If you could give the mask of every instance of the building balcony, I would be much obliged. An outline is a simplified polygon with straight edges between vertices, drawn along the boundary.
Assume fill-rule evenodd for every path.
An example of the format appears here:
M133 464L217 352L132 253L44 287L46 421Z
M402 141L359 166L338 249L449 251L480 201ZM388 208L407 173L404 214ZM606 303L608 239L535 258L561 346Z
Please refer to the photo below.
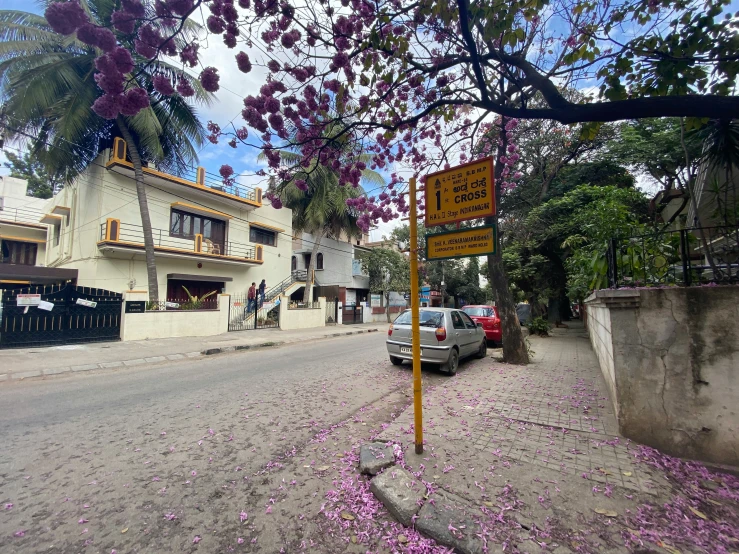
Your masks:
M262 189L257 187L253 189L237 184L228 186L217 180L206 178L206 170L200 166L189 175L179 176L169 174L150 167L143 168L145 182L177 194L182 194L190 198L196 197L211 201L216 200L227 204L236 205L239 209L252 210L262 206ZM115 138L106 163L106 169L134 179L134 167L127 155L126 142L119 138Z
M161 229L152 229L156 256L184 259L196 258L204 261L227 264L252 266L264 264L264 254L262 245L253 246L229 241L217 244L197 233L191 238L171 236L169 230ZM144 256L143 226L125 223L112 218L101 224L100 239L97 244L100 251L106 256L127 259L134 255Z
M41 239L45 239L47 232L47 226L41 222L45 215L43 212L22 208L13 208L0 206L0 228L4 234L11 228L24 231L24 235L31 236Z

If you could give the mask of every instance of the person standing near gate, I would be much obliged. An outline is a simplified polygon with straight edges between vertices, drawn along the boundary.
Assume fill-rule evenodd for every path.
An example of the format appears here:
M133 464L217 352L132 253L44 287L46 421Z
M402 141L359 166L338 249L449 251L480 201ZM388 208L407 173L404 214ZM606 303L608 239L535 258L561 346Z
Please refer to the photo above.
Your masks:
M255 307L256 301L256 285L254 281L248 291L248 305L247 309L250 314Z
M260 307L264 306L265 300L266 282L263 278L258 288L259 292L260 302Z

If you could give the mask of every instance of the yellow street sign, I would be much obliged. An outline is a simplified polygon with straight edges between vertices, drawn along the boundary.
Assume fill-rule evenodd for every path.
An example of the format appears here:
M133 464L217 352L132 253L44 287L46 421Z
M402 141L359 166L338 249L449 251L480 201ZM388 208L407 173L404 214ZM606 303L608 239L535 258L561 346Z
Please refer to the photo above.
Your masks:
M426 260L437 260L486 255L495 253L496 241L496 231L495 226L486 226L426 235Z
M425 226L429 227L496 215L496 208L494 191L493 158L489 157L455 167L450 169L428 175L425 184Z

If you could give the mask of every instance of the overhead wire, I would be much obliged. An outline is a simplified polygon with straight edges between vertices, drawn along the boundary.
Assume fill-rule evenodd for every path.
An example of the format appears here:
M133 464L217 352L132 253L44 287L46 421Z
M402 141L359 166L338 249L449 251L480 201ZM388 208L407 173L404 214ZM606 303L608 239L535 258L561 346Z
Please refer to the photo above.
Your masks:
M80 230L91 224L99 224L101 218L111 214L120 209L138 200L135 190L129 193L125 191L112 191L107 188L99 186L94 183L89 179L77 183L93 187L98 189L113 197L124 201L128 200L125 204L117 207L110 211L100 215L91 220L74 227L71 231ZM147 183L146 186L163 193L168 194L195 204L204 208L212 209L210 205L200 202L189 197L178 194L169 190L163 189L151 184ZM150 204L157 204L165 206L169 209L159 211L160 214L169 216L171 205L165 200L149 197L147 199ZM236 227L237 229L248 232L250 228L249 224L259 224L259 221L250 221L239 216L231 216L232 220L245 223L244 227ZM333 250L350 259L354 259L352 255L347 255L346 251L329 246L325 244L319 244L319 247L325 250ZM277 235L283 235L292 241L296 237L283 231L270 230ZM279 224L284 225L284 222L260 214L260 218ZM101 176L99 180L111 186L116 186L116 183ZM94 161L90 165L96 166L107 171L109 169L104 165ZM132 199L124 198L114 193L121 192L132 195ZM129 180L135 181L135 177L128 175L118 173L119 176ZM309 244L316 245L315 241L301 238L299 240ZM275 253L265 248L264 252L275 256ZM10 148L20 152L17 148L6 146L6 148ZM57 146L46 143L48 147L55 147ZM50 238L45 242L49 243L52 239ZM14 128L13 132L20 132Z

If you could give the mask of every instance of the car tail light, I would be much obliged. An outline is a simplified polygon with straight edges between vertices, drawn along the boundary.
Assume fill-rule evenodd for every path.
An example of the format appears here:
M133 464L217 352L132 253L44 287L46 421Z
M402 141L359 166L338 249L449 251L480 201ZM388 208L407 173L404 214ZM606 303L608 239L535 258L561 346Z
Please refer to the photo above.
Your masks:
M492 328L494 329L498 329L500 326L500 322L501 321L497 320L493 322Z
M439 342L446 340L447 336L447 333L445 328L444 327L440 327L436 329L435 333L436 337Z
M391 324L388 329L388 336L392 336L393 328L393 327Z

